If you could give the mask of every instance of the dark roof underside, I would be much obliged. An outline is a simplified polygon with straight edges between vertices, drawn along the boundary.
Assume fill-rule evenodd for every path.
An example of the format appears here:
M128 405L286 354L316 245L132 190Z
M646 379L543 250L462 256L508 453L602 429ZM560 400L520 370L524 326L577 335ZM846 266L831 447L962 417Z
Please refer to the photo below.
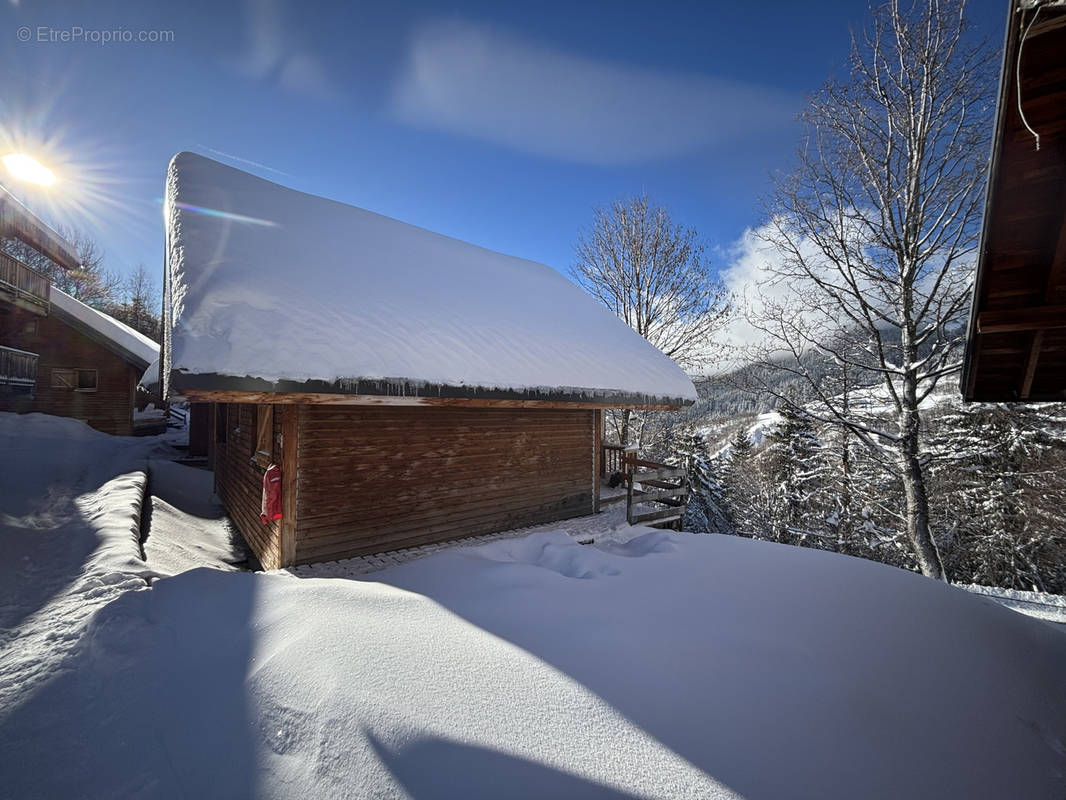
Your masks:
M1018 51L1022 30L1031 22L1034 12L1012 13L1009 21L987 203L962 384L964 399L975 401L1066 401L1066 56L1066 8L1044 7L1025 39L1018 72ZM1018 74L1024 113L1029 125L1040 134L1040 150L1018 112Z
M563 403L584 406L627 408L679 408L693 404L693 400L677 397L663 397L624 392L574 388L570 389L540 389L518 390L476 386L463 386L396 380L351 379L330 382L317 380L301 381L282 380L274 382L252 377L240 377L212 374L188 374L173 370L170 383L172 393L180 397L186 392L232 392L245 393L354 395L399 398L416 398L484 401L488 400Z

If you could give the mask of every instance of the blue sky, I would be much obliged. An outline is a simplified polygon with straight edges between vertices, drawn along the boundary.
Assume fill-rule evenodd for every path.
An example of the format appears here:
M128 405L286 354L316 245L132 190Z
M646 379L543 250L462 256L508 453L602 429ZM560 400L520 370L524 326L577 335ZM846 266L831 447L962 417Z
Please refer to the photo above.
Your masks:
M111 2L72 4L6 0L0 7L0 149L30 151L55 168L61 181L49 190L32 190L0 178L50 222L72 224L99 239L111 268L123 274L141 263L160 273L163 250L160 194L168 158L180 150L194 150L287 185L389 215L436 231L566 270L578 229L589 222L594 205L644 190L699 232L721 268L728 266L730 246L760 219L759 202L771 170L788 169L800 132L795 120L805 97L845 64L851 28L864 22L866 2L662 3L301 3L267 0L240 4ZM999 43L1005 21L1005 2L977 0L968 9L977 30ZM93 42L91 32L171 31L171 43ZM49 41L66 35L82 41Z

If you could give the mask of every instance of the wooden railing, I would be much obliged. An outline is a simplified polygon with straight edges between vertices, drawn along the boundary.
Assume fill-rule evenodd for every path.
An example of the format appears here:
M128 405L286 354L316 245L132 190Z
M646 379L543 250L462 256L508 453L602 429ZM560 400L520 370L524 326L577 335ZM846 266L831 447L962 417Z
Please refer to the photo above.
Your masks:
M627 474L627 520L630 525L647 525L656 526L669 524L680 530L690 493L690 485L686 472L683 468L632 458L625 461L629 470ZM634 513L634 505L650 504L657 510Z
M607 477L617 472L625 473L628 471L626 465L627 454L631 457L635 457L636 447L609 443L602 443L601 448L600 473L602 477Z
M37 378L38 358L37 354L12 348L0 346L0 385L34 386Z
M12 292L16 299L23 299L48 308L50 299L50 283L44 275L4 252L0 250L0 289Z

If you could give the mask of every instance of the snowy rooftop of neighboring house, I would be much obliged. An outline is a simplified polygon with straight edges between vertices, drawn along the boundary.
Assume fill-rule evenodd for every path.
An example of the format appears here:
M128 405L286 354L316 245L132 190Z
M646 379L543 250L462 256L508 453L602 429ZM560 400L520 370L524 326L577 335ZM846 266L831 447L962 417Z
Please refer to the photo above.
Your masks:
M81 265L76 249L59 234L34 214L20 201L5 188L0 185L0 232L4 235L13 235L45 254L54 262L67 269L76 269Z
M692 382L679 367L582 290L550 267L479 247L358 208L292 190L187 151L172 160L167 181L168 284L173 330L169 375L176 390L205 389L538 399L679 405L697 398Z
M53 287L51 291L51 300L52 312L73 325L143 370L158 357L159 345L147 337L114 318L83 303L58 289Z

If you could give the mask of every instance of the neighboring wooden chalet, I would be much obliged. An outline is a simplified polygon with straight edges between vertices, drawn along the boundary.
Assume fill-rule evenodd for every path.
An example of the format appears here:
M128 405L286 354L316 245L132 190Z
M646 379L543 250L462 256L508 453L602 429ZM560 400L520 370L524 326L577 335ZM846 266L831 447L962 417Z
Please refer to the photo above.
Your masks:
M1066 55L1066 7L1060 3L1013 0L1008 23L986 207L962 381L963 396L972 401L1066 401Z
M682 370L590 297L549 267L494 252L346 205L297 192L193 154L181 153L170 163L167 190L168 267L164 286L165 336L159 373L164 395L205 404L217 493L265 568L354 556L590 514L598 504L603 409L617 407L675 409L696 399L694 387ZM263 521L260 514L265 469L280 465L281 519Z
M33 392L37 382L38 356L37 351L16 345L24 329L32 328L50 313L51 286L47 277L8 253L2 245L9 240L18 241L50 259L58 268L71 270L79 268L78 257L73 247L0 186L0 409L14 396Z
M117 320L87 306L52 286L48 315L42 316L20 309L13 311L6 340L13 347L36 355L36 376L28 391L0 395L0 411L35 412L76 418L103 432L118 435L132 435L134 431L134 413L137 382L147 368L158 356L158 345Z

